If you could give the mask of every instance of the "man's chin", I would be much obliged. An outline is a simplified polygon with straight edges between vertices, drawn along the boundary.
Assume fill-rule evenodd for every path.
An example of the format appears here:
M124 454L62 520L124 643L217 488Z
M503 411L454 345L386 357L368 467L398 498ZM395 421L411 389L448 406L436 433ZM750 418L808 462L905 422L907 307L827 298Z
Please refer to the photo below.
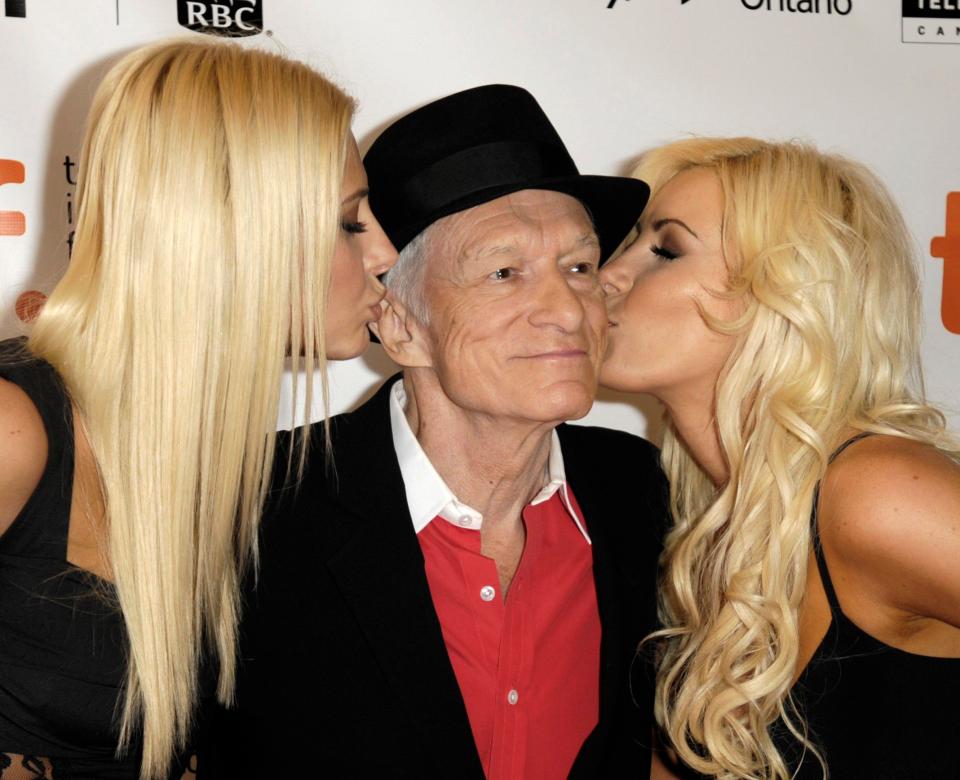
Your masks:
M538 420L563 422L580 419L591 410L596 394L597 384L573 380L563 380L529 391L528 399L535 401L532 410Z

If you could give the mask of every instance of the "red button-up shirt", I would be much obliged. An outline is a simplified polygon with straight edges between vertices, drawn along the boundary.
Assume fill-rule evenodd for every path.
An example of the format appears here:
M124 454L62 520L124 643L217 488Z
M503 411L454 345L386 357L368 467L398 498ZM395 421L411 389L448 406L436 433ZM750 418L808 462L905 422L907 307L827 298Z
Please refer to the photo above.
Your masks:
M519 567L504 601L494 560L480 554L482 515L456 500L420 448L402 413L403 395L400 385L395 388L391 418L396 449L407 489L412 518L425 559L426 574L448 652L465 704L487 780L558 780L567 777L582 744L598 722L601 630L593 578L591 547L579 507L565 480L559 444L554 433L549 466L549 484L523 511L527 539Z
M427 577L449 655L462 692L484 770L489 780L558 780L566 777L582 744L598 722L600 625L593 580L590 548L571 519L557 492L547 502L527 506L522 513L528 534L521 561L505 602L500 591L495 562L480 553L480 534L437 518L418 535L426 562Z

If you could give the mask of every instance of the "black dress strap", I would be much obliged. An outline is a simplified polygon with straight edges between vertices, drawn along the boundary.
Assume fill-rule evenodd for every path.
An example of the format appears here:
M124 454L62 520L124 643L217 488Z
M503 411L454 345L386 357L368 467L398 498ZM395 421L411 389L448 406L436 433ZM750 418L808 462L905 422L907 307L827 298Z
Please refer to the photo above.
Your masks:
M861 432L842 443L831 455L828 460L828 465L832 463L839 455L852 445L865 438L875 435L873 432Z
M821 483L818 482L815 489L811 514L811 528L813 547L819 573L831 610L832 614L843 614L832 582L820 539L818 520L820 492ZM855 443L874 434L870 432L861 432L841 444L830 456L828 460L828 465L832 463L842 452Z

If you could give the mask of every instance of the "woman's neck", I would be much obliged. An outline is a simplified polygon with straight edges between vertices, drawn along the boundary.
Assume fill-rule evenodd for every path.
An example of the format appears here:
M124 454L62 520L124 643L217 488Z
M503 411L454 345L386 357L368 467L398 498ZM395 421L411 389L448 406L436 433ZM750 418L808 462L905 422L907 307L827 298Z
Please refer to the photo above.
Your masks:
M717 427L712 393L676 393L660 398L667 410L678 438L683 442L690 454L715 485L721 486L729 479L729 468L721 446Z

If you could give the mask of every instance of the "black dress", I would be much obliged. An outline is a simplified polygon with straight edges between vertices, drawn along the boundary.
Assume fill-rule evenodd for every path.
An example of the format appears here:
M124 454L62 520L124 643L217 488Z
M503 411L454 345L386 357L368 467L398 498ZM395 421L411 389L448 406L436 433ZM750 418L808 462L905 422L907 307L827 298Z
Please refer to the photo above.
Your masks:
M819 485L814 500L811 522L814 553L831 611L830 627L790 694L807 724L808 738L826 760L829 780L960 780L960 658L938 658L913 654L888 646L863 631L842 612L820 541L817 520ZM771 735L794 780L822 780L824 773L819 761L779 721L771 727ZM860 434L847 441L830 456L830 463L850 445L871 434ZM705 780L705 776L680 768L684 780Z
M845 615L836 595L819 537L815 501L812 522L815 557L831 611L831 626L792 692L809 725L810 737L825 758L831 778L875 780L955 780L960 777L960 658L937 658L909 653L884 644L861 629ZM781 724L772 732L777 746L792 768L797 768L797 780L812 780L822 778L821 765L811 753L803 755L799 744ZM841 446L832 459L862 435Z
M18 385L32 399L43 421L48 441L48 461L36 489L9 529L0 538L0 777L51 777L55 780L137 780L141 759L138 750L116 756L122 688L126 677L127 636L112 584L66 562L74 466L74 443L71 407L60 379L49 364L31 357L20 340L0 341L0 377ZM183 762L177 761L171 777L183 775ZM45 773L40 758L49 760L53 773Z

